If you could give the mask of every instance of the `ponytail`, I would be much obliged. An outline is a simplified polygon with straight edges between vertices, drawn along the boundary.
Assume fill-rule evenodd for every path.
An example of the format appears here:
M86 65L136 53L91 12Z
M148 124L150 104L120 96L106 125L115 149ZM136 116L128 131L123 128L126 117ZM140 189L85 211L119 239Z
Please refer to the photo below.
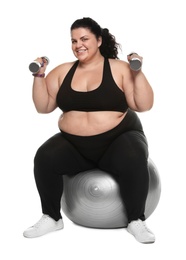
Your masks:
M118 56L118 49L121 48L120 44L116 42L115 37L115 36L111 34L107 28L103 28L105 29L102 29L102 45L100 47L100 51L102 55L106 58L119 59Z

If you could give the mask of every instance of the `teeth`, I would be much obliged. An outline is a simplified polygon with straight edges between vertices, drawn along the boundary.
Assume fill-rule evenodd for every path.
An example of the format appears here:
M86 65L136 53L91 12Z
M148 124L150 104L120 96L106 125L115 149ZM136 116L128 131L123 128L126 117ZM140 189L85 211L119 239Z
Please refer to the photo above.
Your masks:
M79 50L76 52L83 52L87 50L85 50Z

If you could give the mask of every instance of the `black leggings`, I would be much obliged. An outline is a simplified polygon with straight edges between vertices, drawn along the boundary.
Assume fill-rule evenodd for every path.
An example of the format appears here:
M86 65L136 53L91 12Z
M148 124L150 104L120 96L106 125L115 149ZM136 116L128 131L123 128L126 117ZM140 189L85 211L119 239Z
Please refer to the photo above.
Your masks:
M85 137L73 135L62 132L58 133L45 142L37 151L34 161L34 172L37 188L40 196L43 214L47 214L57 221L62 217L60 212L61 208L61 199L63 191L63 180L62 175L73 175L85 171L97 168L103 171L108 172L116 176L119 184L121 195L125 205L128 219L128 222L138 219L145 220L144 212L145 210L145 204L148 192L149 183L148 162L148 145L139 119L135 112L129 110L127 114L120 124L111 130L104 133L92 136L85 136Z

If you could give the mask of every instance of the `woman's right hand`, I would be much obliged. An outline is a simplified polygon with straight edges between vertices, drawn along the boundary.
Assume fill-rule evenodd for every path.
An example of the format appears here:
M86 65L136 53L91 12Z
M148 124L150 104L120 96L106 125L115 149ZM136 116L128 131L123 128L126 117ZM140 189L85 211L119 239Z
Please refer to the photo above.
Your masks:
M41 74L45 73L47 65L48 65L48 61L49 60L45 59L45 57L39 57L34 60L35 61L36 61L40 63L41 65L41 66L38 72L37 73Z

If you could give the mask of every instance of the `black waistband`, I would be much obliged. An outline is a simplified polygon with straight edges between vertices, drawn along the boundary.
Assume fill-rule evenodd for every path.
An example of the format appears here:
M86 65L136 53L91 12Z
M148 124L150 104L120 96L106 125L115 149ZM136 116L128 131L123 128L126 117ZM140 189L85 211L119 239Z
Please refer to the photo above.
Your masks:
M129 109L128 109L127 113L123 120L115 127L110 130L107 131L99 134L88 136L83 136L75 135L65 132L62 130L60 130L64 137L67 137L67 139L87 139L102 138L105 136L109 137L110 136L115 136L119 135L124 132L134 130L143 132L142 124L141 123L139 118L135 112Z
M136 113L130 110L129 110L124 118L117 126L110 130L96 135L86 136L80 136L67 133L63 131L61 131L61 133L65 139L69 141L86 159L89 159L95 162L98 162L106 150L115 139L121 135L128 131L137 131L142 133L143 134L141 123Z

